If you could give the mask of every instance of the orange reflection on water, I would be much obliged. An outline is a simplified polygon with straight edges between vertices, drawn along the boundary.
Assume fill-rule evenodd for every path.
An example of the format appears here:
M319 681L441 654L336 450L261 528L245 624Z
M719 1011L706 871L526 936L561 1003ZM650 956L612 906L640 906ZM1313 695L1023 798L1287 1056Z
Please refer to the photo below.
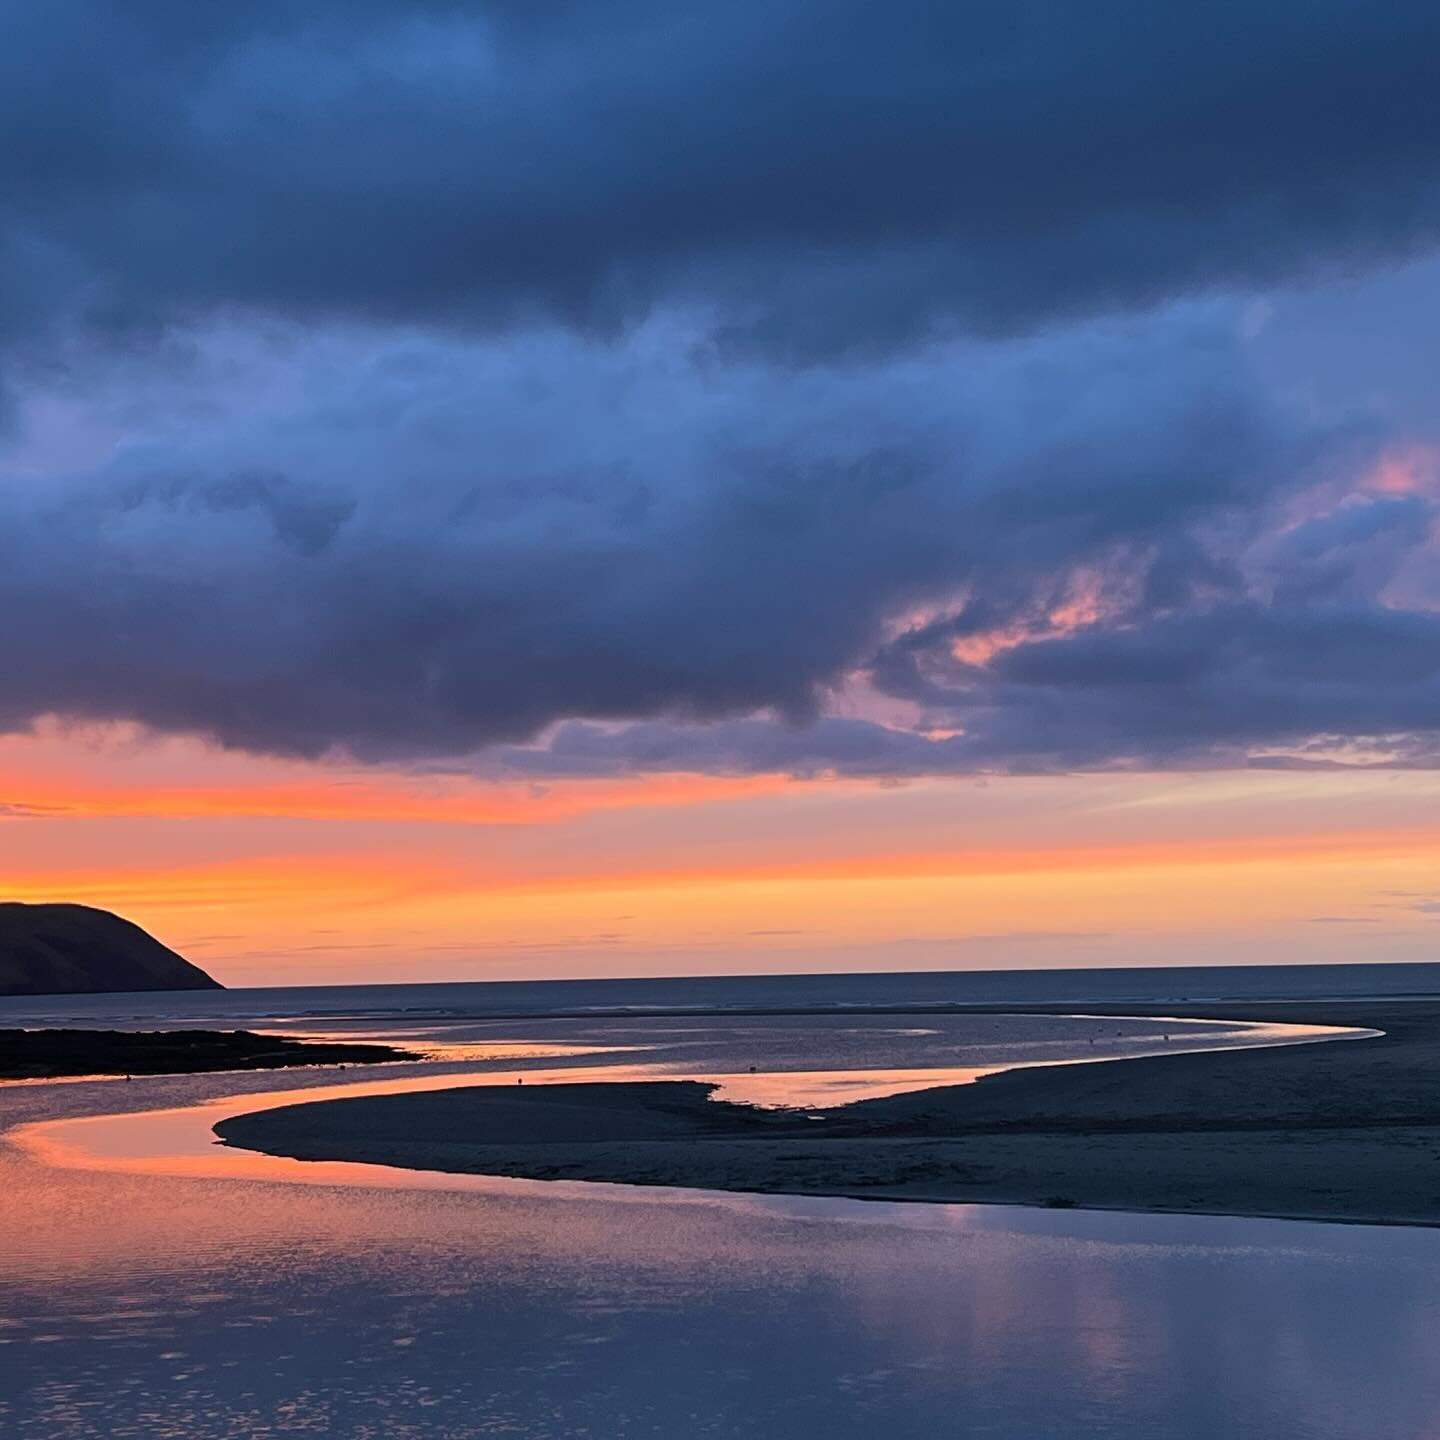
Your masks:
M346 1184L438 1188L470 1187L469 1179L483 1189L488 1177L447 1176L342 1162L299 1161L221 1145L212 1128L224 1119L287 1105L342 1098L428 1091L472 1083L503 1084L573 1081L582 1076L575 1070L530 1070L519 1072L485 1070L468 1073L447 1072L233 1096L185 1107L37 1122L8 1132L7 1139L44 1164L65 1169L97 1169L154 1175L295 1181L313 1184ZM647 1067L606 1067L606 1078L618 1080L655 1078Z
M911 1091L966 1084L1000 1071L1056 1062L1021 1062L993 1066L724 1072L687 1070L672 1063L581 1065L550 1069L448 1071L232 1096L185 1107L35 1122L10 1131L6 1138L41 1162L58 1168L111 1170L155 1175L296 1181L301 1183L439 1188L488 1188L494 1177L449 1175L343 1162L298 1161L220 1145L212 1128L227 1118L273 1108L324 1100L447 1089L468 1084L498 1085L694 1080L715 1085L714 1098L743 1104L819 1109ZM1321 1026L1241 1023L1218 1044L1166 1046L1131 1052L1126 1057L1363 1038L1380 1033ZM473 1048L517 1058L526 1043L477 1042ZM1089 1060L1069 1057L1064 1063L1104 1063L1118 1057L1098 1054ZM576 1047L540 1043L535 1049L572 1053Z
M213 1129L224 1119L278 1107L334 1099L429 1091L473 1084L494 1086L696 1079L718 1083L717 1097L767 1105L835 1104L908 1088L967 1083L987 1071L980 1069L893 1071L817 1071L732 1075L678 1074L662 1066L640 1064L505 1071L445 1072L240 1095L177 1108L43 1121L15 1128L6 1138L32 1157L52 1167L162 1175L330 1184L440 1188L487 1188L492 1177L449 1175L346 1162L302 1161L221 1145Z
M409 1051L431 1062L513 1061L551 1058L609 1056L647 1050L648 1046L541 1041L449 1040L435 1038L434 1027L390 1027L370 1031L297 1029L287 1026L266 1025L254 1027L261 1033L274 1034L309 1043L346 1044L381 1044Z
M923 1089L964 1085L1003 1069L1017 1066L864 1070L779 1071L735 1074L715 1074L707 1077L716 1084L714 1099L771 1108L821 1109Z

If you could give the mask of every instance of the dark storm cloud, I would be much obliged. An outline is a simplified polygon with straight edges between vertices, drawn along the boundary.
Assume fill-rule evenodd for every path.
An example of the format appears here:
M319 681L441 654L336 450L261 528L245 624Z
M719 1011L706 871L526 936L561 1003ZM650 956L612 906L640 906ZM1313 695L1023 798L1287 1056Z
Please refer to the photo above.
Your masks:
M1037 773L1100 768L1329 768L1348 764L1430 768L1440 764L1440 609L1407 607L1388 598L1398 574L1434 582L1438 566L1430 537L1440 526L1440 504L1417 496L1353 495L1305 521L1258 520L1243 542L1226 525L1192 525L1190 547L1139 530L1127 546L1075 552L1032 570L1012 567L1007 554L971 566L972 591L950 611L911 625L856 666L880 693L916 707L909 721L886 723L833 713L804 728L754 716L699 728L657 720L617 727L572 720L534 746L500 748L486 762L487 773L598 775L634 771L774 772L879 778L951 773ZM1055 621L1078 593L1099 612L1094 619ZM1190 576L1156 585L1153 570L1175 563L1177 549ZM1202 534L1226 556L1200 554Z
M821 714L831 686L872 661L899 613L975 591L996 615L1028 614L1079 566L1103 563L1140 579L1219 517L1244 514L1290 483L1317 443L1248 389L1232 343L1189 322L1172 323L1145 340L1101 326L1043 342L941 348L887 362L788 369L765 363L723 365L652 335L617 348L550 335L487 349L420 341L309 375L307 404L265 418L239 399L232 418L122 452L97 472L0 490L0 609L26 620L0 631L0 718L15 726L44 711L205 732L237 746L312 754L339 745L366 755L460 751L574 717L715 719L769 708L797 724Z
M994 0L985 3L738 0L719 6L636 0L607 5L409 0L270 0L220 7L183 0L55 0L7 7L0 19L0 331L30 339L78 324L131 341L165 322L245 306L277 314L456 323L526 323L540 316L612 330L659 301L690 300L714 309L721 332L807 353L886 342L950 322L1001 330L1070 311L1147 304L1216 284L1255 284L1424 249L1440 235L1440 110L1432 96L1440 55L1440 10L1418 2L1371 6L1328 0L1217 1L1206 6Z
M1440 763L1434 486L1406 472L1391 495L1355 481L1386 441L1414 442L1434 394L1410 345L1405 432L1388 431L1371 358L1331 365L1323 405L1289 383L1281 345L1257 381L1231 303L1188 298L1356 270L1424 252L1440 242L1440 10L1416 4L858 4L387 0L259 0L242 5L54 0L0 12L0 397L0 726L22 728L44 713L196 733L257 751L465 762L540 775L672 768L870 775L1176 764L1330 765L1359 743L1406 764ZM1427 337L1424 306L1389 302Z
M1101 629L1023 644L984 666L975 666L948 692L929 689L926 726L918 730L832 715L804 728L758 719L735 720L700 728L653 721L614 728L576 721L560 727L543 746L501 748L486 761L485 773L588 776L633 772L786 773L802 777L827 774L873 779L973 773L1044 773L1113 768L1329 768L1345 763L1434 768L1440 761L1440 616L1378 609L1282 613L1246 605L1115 632ZM1344 752L1363 738L1374 753Z
M974 688L956 695L957 710L969 718L966 751L978 762L1069 768L1117 760L1169 763L1213 755L1243 756L1252 748L1364 737L1410 737L1440 732L1440 616L1370 605L1317 606L1294 611L1250 602L1113 629L1093 627L1077 634L1028 642L1002 653L987 667Z

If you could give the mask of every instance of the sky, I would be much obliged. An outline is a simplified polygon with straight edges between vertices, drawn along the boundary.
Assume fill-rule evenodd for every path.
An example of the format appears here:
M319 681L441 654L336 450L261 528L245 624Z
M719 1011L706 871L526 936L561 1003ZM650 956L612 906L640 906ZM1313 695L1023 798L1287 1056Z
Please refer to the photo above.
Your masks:
M253 0L245 6L59 0L0 11L0 889L6 897L115 907L232 984L828 970L1440 959L1440 258L1440 10L1414 2L1145 3L693 0Z

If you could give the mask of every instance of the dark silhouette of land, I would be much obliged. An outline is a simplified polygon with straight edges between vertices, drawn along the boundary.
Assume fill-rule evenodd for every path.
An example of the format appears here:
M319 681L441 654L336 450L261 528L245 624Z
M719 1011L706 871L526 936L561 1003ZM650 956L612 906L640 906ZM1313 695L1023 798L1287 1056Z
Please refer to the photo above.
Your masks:
M131 922L106 910L75 904L33 904L0 902L0 995L31 995L211 989L224 989L218 981Z
M302 1159L362 1161L430 1170L717 1189L913 1200L974 1201L1440 1224L1440 1002L1394 1000L1166 1007L1182 1015L1370 1028L1386 1033L1375 1038L1041 1067L996 1074L972 1084L913 1092L820 1111L761 1111L708 1099L709 1086L692 1082L483 1086L292 1105L228 1119L215 1128L226 1143Z
M150 1032L71 1029L21 1030L0 1030L0 1079L58 1078L91 1075L148 1075L279 1068L334 1063L368 1064L420 1059L418 1055L385 1045L302 1041L244 1031L181 1030Z

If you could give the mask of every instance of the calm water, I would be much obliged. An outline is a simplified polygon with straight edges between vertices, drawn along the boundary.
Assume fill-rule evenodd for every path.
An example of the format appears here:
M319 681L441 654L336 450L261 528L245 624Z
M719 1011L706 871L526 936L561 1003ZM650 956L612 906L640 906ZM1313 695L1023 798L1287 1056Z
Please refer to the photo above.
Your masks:
M483 1436L991 1437L996 1440L1282 1437L1431 1440L1440 1435L1440 1234L1418 1230L734 1196L427 1176L380 1170L261 1162L204 1143L204 1125L182 1108L227 1097L370 1079L378 1072L322 1072L12 1087L0 1091L0 1126L132 1110L172 1111L149 1129L97 1122L61 1167L12 1143L0 1147L0 1435L20 1437ZM370 990L302 1008L222 995L230 1013L313 1031L407 1032L450 1057L406 1072L415 1076L638 1064L722 1070L752 1055L766 1073L835 1073L895 1065L935 1068L1035 1047L1081 1054L1097 1021L1016 1030L1008 1017L856 1016L486 1022L484 1006L431 994L386 1015ZM1103 1022L1102 1044L1144 1048L1156 1028Z
M963 1004L1154 1004L1201 1000L1440 995L1440 964L1385 964L1126 968L719 977L261 988L135 996L0 997L0 1023L122 1024L164 1018L193 1023L265 1016L279 1018L368 1013L390 1020L398 1014L505 1016L633 1009L684 1010L899 1008Z

